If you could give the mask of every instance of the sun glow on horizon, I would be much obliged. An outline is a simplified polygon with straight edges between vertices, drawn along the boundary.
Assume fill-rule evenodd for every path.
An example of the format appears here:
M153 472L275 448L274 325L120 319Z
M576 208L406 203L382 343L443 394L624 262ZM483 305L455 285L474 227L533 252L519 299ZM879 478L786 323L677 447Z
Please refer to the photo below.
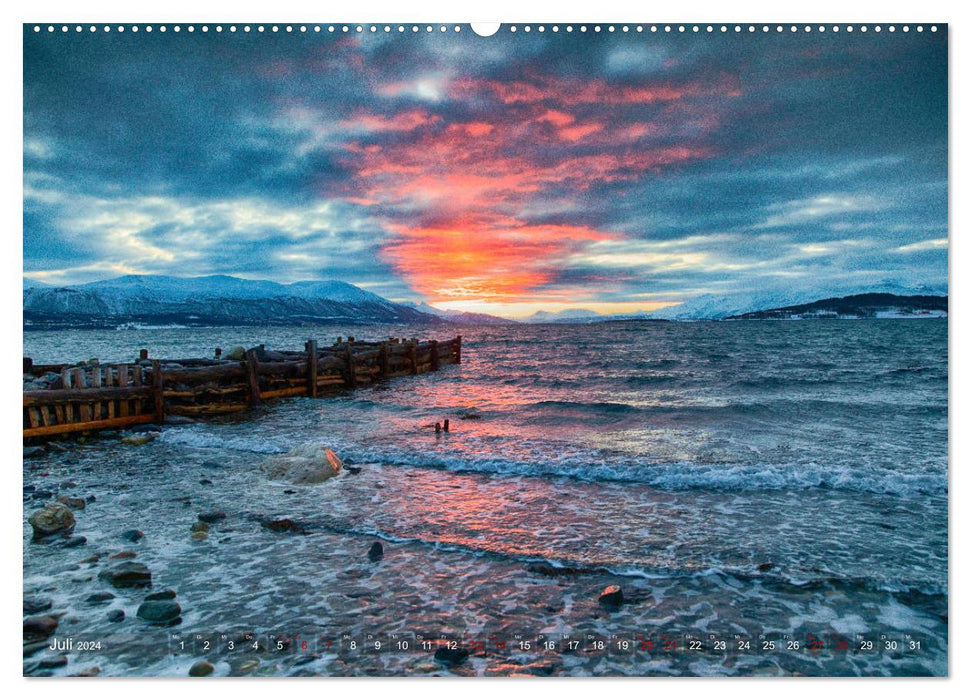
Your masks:
M569 310L581 310L590 311L605 316L651 312L682 303L677 301L635 302L581 302L573 303L566 301L549 302L539 301L521 301L497 302L474 300L466 301L454 301L436 302L430 305L441 310L487 314L513 320L523 319L541 311L553 313Z

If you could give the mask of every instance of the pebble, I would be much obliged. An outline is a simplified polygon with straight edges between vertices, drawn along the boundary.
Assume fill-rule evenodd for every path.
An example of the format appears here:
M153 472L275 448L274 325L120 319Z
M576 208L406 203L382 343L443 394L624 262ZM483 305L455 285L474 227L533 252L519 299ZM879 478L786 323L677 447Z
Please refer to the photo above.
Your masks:
M255 660L248 660L242 663L237 667L236 672L242 674L254 670L259 666L259 661L254 659Z
M102 570L99 574L99 578L107 581L116 587L120 588L141 587L146 587L151 585L151 572L144 564L128 561L117 565L109 569Z
M48 598L35 596L27 596L23 598L23 613L26 615L33 615L51 609L52 605L52 600Z
M203 677L212 674L214 670L214 666L210 663L206 661L198 661L191 666L188 672L188 675L194 677Z
M261 522L264 528L268 529L274 532L288 532L302 534L306 532L305 528L292 520L287 518L269 521L265 520Z
M110 555L109 559L114 560L118 560L131 559L137 557L136 552L129 550L124 550L111 555Z
M90 604L100 604L105 603L115 598L114 594L107 592L99 592L91 595L86 598L86 602Z
M443 647L436 650L434 657L435 661L447 667L456 666L462 664L469 656L469 651L461 648L453 649Z
M145 600L139 607L136 614L140 618L152 623L169 623L179 619L181 612L181 606L173 600Z
M610 585L603 590L599 596L598 601L602 606L609 607L618 607L624 603L623 593L621 587L617 585Z
M371 546L367 554L368 558L373 562L377 561L383 558L384 551L383 546L380 542L374 542Z
M167 589L162 591L156 592L148 595L143 599L146 601L169 600L175 600L177 593L173 590Z
M154 435L144 433L142 434L125 436L121 439L121 443L132 446L141 446L147 444L155 439Z
M207 532L210 530L210 526L207 522L197 521L190 528L190 532Z
M51 616L34 616L24 619L23 624L23 637L24 641L31 642L43 640L50 636L56 629L58 625L57 619Z
M59 496L57 499L60 503L76 510L84 510L87 504L85 500L80 498L65 496Z
M136 542L144 537L144 533L139 530L135 529L129 529L121 532L121 538L127 541L132 542Z
M125 618L125 612L120 609L114 609L108 612L107 617L108 621L117 623L123 621Z
M216 510L200 513L198 516L199 521L211 524L224 519L227 517L226 512Z

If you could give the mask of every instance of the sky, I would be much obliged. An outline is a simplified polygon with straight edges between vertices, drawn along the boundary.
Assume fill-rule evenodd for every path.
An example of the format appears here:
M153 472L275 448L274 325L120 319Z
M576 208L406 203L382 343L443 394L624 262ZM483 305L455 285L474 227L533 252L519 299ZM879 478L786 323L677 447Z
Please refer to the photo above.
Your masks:
M517 318L540 310L587 309L603 313L651 311L708 295L802 292L822 296L871 290L947 291L947 31L901 32L666 33L533 31L479 37L470 31L369 32L228 32L36 32L24 27L24 276L52 284L75 284L127 274L228 275L282 282L339 278L390 299Z

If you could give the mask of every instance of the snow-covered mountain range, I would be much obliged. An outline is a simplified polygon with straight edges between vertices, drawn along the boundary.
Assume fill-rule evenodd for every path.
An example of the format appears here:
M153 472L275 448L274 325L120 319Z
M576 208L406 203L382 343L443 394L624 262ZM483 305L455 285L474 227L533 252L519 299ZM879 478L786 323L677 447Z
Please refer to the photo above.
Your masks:
M314 323L361 323L442 324L446 319L419 310L410 305L395 303L348 283L337 281L310 281L285 284L261 280L249 280L223 275L187 278L149 275L129 275L108 280L60 287L48 285L28 279L24 279L23 306L25 328L86 327L111 327L125 323L206 325L231 325Z

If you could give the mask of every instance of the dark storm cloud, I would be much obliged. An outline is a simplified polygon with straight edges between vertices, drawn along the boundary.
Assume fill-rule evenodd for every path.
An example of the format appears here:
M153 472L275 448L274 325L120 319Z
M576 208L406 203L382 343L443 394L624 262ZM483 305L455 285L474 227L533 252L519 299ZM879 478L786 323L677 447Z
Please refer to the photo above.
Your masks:
M505 33L486 39L465 33L290 33L36 33L24 27L25 271L50 281L72 282L129 272L222 273L287 280L332 277L366 285L392 297L505 304L573 297L597 302L676 301L707 291L739 291L817 283L828 291L883 284L946 287L947 98L946 33L737 34Z

